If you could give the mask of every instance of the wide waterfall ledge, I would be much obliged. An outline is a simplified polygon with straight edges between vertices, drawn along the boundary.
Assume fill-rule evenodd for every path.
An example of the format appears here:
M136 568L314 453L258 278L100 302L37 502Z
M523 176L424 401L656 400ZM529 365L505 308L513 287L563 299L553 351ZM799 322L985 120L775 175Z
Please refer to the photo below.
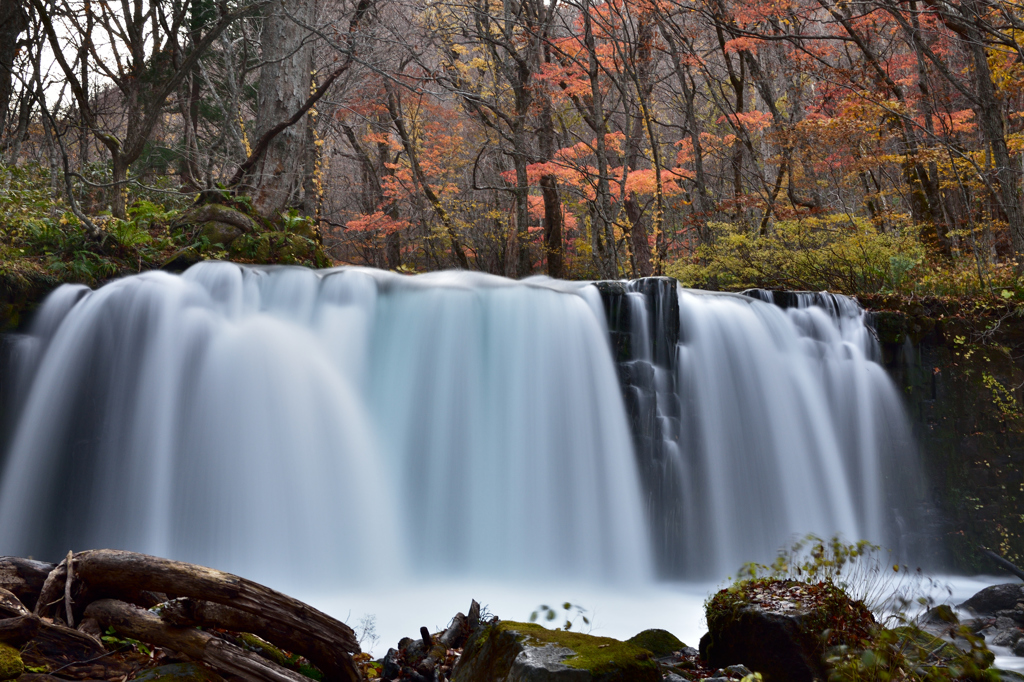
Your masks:
M639 589L658 580L716 580L748 561L765 561L803 533L872 540L912 559L926 552L929 533L919 514L927 506L914 443L897 391L876 361L877 345L856 302L833 295L714 294L684 290L670 279L584 283L535 278L518 282L488 275L448 272L409 277L363 268L259 268L205 261L179 276L155 271L113 282L97 290L65 285L47 298L27 332L6 339L2 376L0 553L56 559L71 549L122 548L204 564L304 592L332 585L387 585L409 580L452 579L614 585Z

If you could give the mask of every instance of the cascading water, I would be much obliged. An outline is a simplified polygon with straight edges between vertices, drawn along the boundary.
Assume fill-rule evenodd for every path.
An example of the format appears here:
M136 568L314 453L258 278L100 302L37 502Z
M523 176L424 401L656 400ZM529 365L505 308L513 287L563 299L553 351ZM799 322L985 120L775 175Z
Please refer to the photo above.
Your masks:
M189 560L260 577L363 578L393 568L428 572L488 572L493 575L579 575L601 580L642 580L651 570L635 462L595 290L577 284L523 285L494 277L446 273L410 278L356 269L321 273L295 268L261 271L228 264L202 264L179 277L157 272L117 281L95 292L63 288L43 307L36 330L17 341L19 412L0 480L0 552L55 557L71 549L112 546Z
M752 290L745 296L683 291L673 281L652 279L624 284L602 284L641 467L647 487L653 539L663 576L721 576L747 561L770 559L781 546L806 533L870 540L897 550L902 557L920 556L924 549L907 531L926 496L916 463L916 448L898 393L880 365L873 361L879 351L861 310L854 300L833 294L787 293L775 300L772 292Z
M745 296L694 294L663 278L593 285L538 279L519 283L484 275L445 273L406 277L370 270L259 269L205 262L178 276L154 272L114 282L93 293L81 287L60 288L43 306L30 333L14 338L6 381L8 438L0 489L0 552L54 558L71 549L114 546L193 561L263 579L284 575L300 581L416 575L479 575L642 583L653 577L722 576L747 560L764 560L796 534L811 532L894 543L894 526L906 511L891 500L914 500L916 480L896 473L913 446L895 390L871 356L872 342L853 301L834 297L831 315L819 302L786 310Z

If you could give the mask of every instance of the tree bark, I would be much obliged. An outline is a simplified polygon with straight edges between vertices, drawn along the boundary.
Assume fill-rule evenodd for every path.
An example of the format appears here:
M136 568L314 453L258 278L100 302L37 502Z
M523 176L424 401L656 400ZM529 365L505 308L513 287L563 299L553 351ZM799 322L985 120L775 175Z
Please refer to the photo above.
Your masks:
M15 557L0 557L0 587L13 593L24 604L31 610L35 607L37 598L41 591L47 577L54 568L53 564Z
M240 676L244 679L256 682L308 682L308 678L299 673L287 669L252 652L246 651L209 633L194 628L169 626L155 613L117 600L103 599L92 603L86 610L86 617L95 618L103 627L113 627L119 634L158 646L169 648L205 663L222 673ZM357 682L359 674L351 680Z
M260 137L301 108L310 96L312 81L312 45L308 40L309 32L299 24L311 25L314 19L313 0L276 0L264 11L264 23L261 39L263 65L261 69L257 105L256 136ZM303 116L300 121L280 132L270 143L255 167L250 179L255 189L253 196L254 207L265 217L275 219L284 211L300 203L309 141L309 116Z
M547 274L553 278L562 278L564 274L564 254L562 244L564 217L557 187L557 178L553 175L545 175L540 178L541 190L544 202L545 222L545 236L544 240L547 259Z
M20 0L0 0L0 136L5 131L7 115L13 91L13 66L20 48L18 38L28 27L28 21Z

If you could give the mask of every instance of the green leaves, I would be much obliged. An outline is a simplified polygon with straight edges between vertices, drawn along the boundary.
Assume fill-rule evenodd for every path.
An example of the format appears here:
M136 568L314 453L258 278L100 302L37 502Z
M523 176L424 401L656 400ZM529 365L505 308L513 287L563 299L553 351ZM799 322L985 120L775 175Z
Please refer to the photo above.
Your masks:
M579 605L575 605L570 602L565 602L560 606L565 612L564 618L565 618L564 624L555 630L561 630L570 631L576 624L576 620L581 620L583 624L589 625L590 621L585 614L586 610ZM542 616L546 621L553 621L558 618L558 614L555 609L547 605L542 604L538 608L532 612L529 621L533 623L537 622L538 618ZM572 615L574 611L576 615Z

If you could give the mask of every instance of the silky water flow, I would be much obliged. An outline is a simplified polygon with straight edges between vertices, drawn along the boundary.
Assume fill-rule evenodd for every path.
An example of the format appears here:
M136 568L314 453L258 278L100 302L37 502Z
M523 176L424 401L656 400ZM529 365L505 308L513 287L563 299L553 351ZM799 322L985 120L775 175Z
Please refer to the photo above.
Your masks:
M520 282L479 274L446 272L408 277L367 269L256 268L203 262L179 276L156 271L112 282L98 290L66 285L48 297L27 333L6 339L1 426L6 444L0 485L0 553L56 560L70 549L117 547L209 565L281 586L358 585L456 577L634 586L669 580L720 579L746 561L767 560L802 533L870 540L909 554L917 550L911 529L924 492L914 464L915 448L898 394L877 360L877 344L854 300L821 294L711 294L684 290L666 279L587 284L537 278Z

